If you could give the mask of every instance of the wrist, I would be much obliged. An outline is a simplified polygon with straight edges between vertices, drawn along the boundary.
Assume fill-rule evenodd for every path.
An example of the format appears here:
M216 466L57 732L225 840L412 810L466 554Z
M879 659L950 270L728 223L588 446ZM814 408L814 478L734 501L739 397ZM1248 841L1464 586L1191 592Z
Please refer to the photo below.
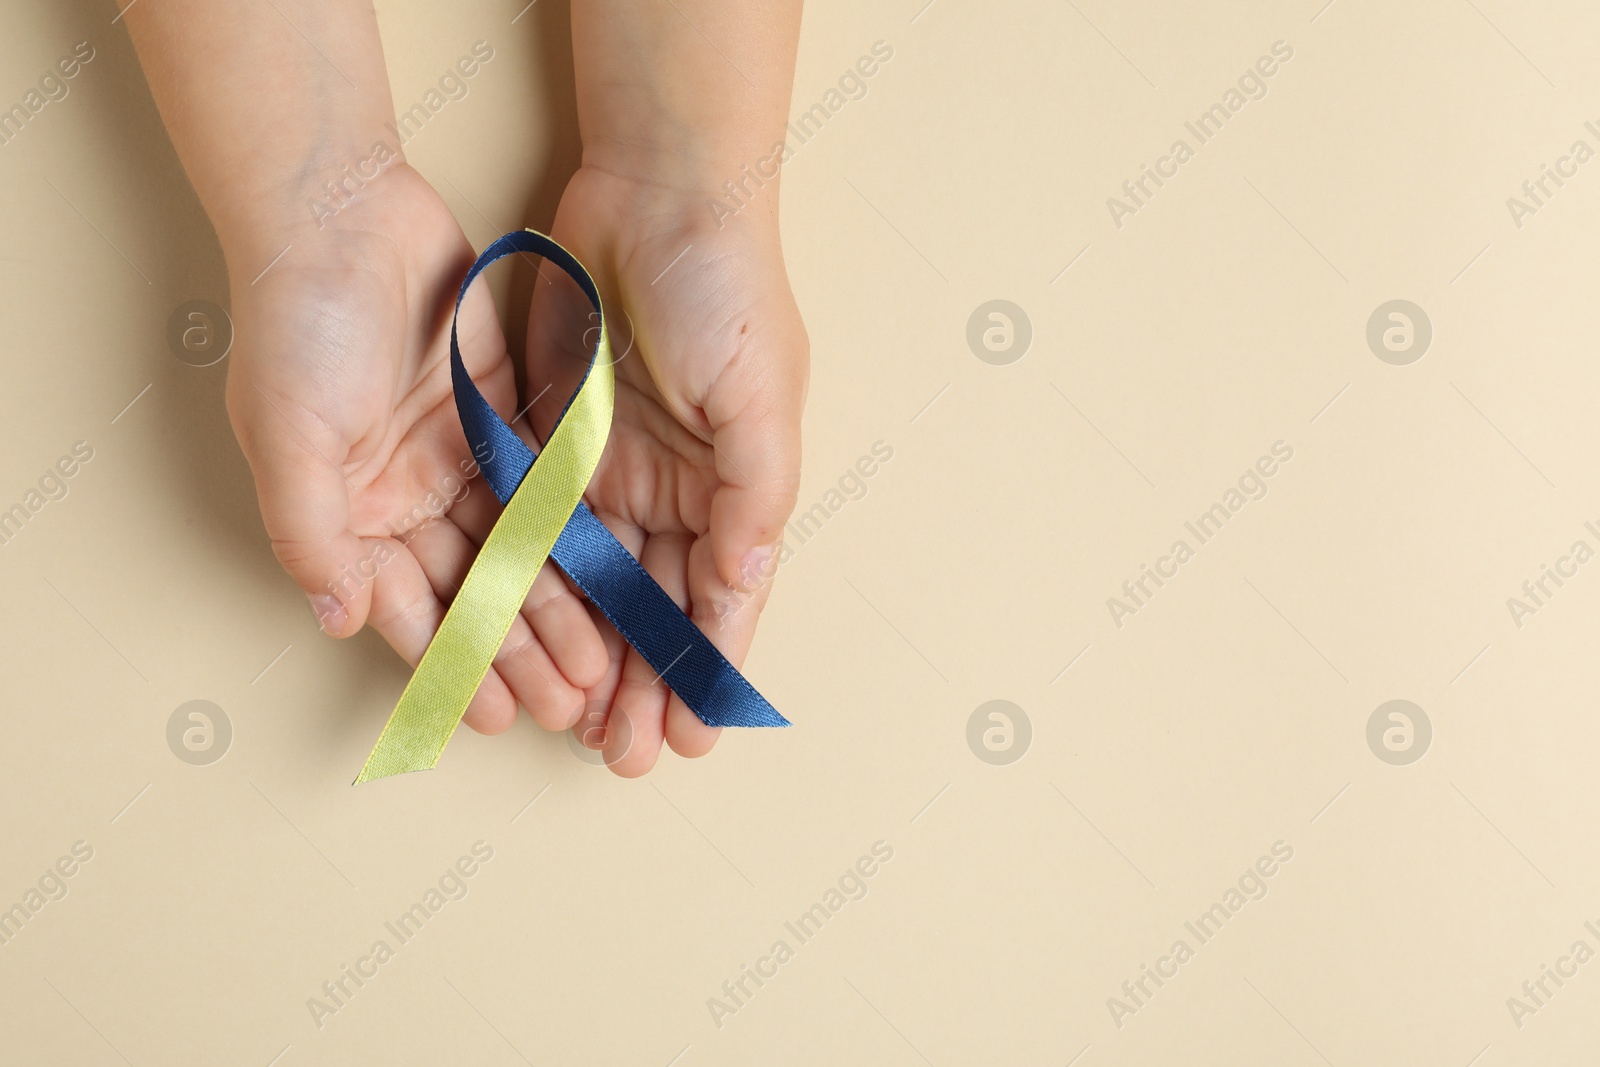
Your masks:
M780 123L769 121L722 122L714 129L689 117L658 113L640 121L582 129L583 162L627 178L696 191L721 182L783 144L786 132Z
M253 188L241 188L222 202L205 204L233 277L246 282L288 247L298 257L336 248L341 238L353 230L384 233L396 222L389 203L422 179L408 166L394 140L380 137L364 149L345 148L320 153L302 165L256 184Z
M630 189L635 222L648 223L647 229L702 230L708 225L718 231L735 224L740 228L776 235L781 171L791 152L781 130L709 140L700 136L650 143L617 139L589 138L583 146L583 168L603 174Z
M345 214L376 198L389 183L388 175L407 166L398 140L387 127L374 119L345 130L319 130L315 143L279 144L271 154L244 160L230 173L196 176L196 187L229 261L247 265L265 252L269 260L287 245L312 244L349 221Z

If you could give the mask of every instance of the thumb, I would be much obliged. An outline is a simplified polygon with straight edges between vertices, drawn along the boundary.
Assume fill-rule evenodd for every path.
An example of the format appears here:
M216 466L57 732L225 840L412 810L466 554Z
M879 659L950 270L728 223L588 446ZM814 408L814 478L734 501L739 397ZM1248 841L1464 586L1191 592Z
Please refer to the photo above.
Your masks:
M792 327L778 330L773 343L752 346L739 354L720 377L703 409L711 426L716 467L721 483L711 502L710 529L713 558L720 578L734 589L752 590L764 584L774 573L779 540L797 500L801 453L801 416L806 392L808 355L805 333L795 313Z
M270 396L251 381L227 391L230 418L253 474L263 520L276 558L307 596L323 630L334 637L350 636L364 625L372 597L370 570L376 565L364 556L361 540L349 529L351 487L337 464L349 450L336 432L313 413Z

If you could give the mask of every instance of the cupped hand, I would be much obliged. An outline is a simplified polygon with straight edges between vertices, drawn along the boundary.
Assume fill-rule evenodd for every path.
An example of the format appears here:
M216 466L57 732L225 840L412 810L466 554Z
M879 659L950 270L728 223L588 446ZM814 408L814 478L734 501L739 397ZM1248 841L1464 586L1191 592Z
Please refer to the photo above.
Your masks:
M403 164L395 164L320 228L308 222L228 241L236 341L227 382L227 411L254 475L264 523L279 562L308 596L324 631L343 638L371 623L409 664L417 664L500 508L471 461L454 405L449 368L449 330L457 289L475 254L445 205L428 183ZM560 574L546 565L464 718L472 728L490 734L508 728L520 702L546 728L566 728L578 720L589 690L606 682L609 658L595 623ZM477 285L462 306L458 331L468 369L488 400L508 420L515 409L515 378L487 286ZM252 278L285 244L289 247L262 275Z
M703 196L585 166L569 181L551 234L590 268L605 301L618 382L611 437L585 498L590 507L737 668L746 656L778 562L778 544L795 502L800 468L800 422L808 378L808 341L785 272L774 214L753 209L719 221ZM650 770L664 741L682 756L709 752L720 731L703 724L591 606L589 613L608 650L603 676L585 681L587 708L573 730L587 746L602 749L612 771L629 778ZM528 370L534 426L543 440L574 389L596 339L589 307L575 286L559 271L541 268L529 321Z

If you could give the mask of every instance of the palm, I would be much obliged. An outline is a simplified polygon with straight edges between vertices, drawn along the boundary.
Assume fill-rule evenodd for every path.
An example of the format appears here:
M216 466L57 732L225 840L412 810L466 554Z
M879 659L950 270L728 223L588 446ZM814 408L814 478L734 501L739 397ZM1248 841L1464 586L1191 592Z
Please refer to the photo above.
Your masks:
M741 495L792 497L792 482L762 485L751 475L768 469L743 455L762 446L746 418L750 399L731 370L767 355L766 350L805 343L779 260L740 231L684 224L682 216L655 211L653 195L609 174L585 168L572 178L558 211L552 235L591 267L606 302L617 376L617 397L611 438L586 495L589 506L736 665L743 659L765 589L756 591L750 612L728 586L738 573L722 543L735 536ZM607 733L607 760L620 774L640 773L652 764L663 738L684 755L704 753L717 737L659 682L654 669L602 624L613 662L605 681L589 690L590 705L624 727ZM542 270L530 318L529 381L533 393L551 385L534 406L534 423L546 435L578 380L594 337L580 293L555 272Z
M454 407L448 364L448 333L455 292L474 254L443 202L417 175L403 168L387 174L381 194L342 213L327 230L297 244L256 283L240 287L234 302L239 344L229 378L229 411L256 476L266 527L281 562L310 594L328 630L343 637L369 620L409 663L417 663L498 509L479 482L468 490L469 454ZM583 611L552 575L543 579L466 716L469 726L492 733L510 724L520 701L548 726L568 726L583 701L579 687L596 680L604 664L603 650ZM490 402L505 411L514 400L514 378L489 294L480 286L464 302L458 326L469 369Z
M290 253L236 301L242 343L229 389L253 393L281 416L281 427L261 426L266 433L289 428L339 473L348 490L349 528L359 536L381 536L405 527L404 514L455 462L454 450L440 446L449 438L450 382L442 362L447 353L432 302L452 285L472 251L436 197L412 217L414 247L434 250L424 276L407 280L403 248L387 235L349 228L323 238L328 254ZM503 342L496 351L482 342L470 346L481 373L505 359Z

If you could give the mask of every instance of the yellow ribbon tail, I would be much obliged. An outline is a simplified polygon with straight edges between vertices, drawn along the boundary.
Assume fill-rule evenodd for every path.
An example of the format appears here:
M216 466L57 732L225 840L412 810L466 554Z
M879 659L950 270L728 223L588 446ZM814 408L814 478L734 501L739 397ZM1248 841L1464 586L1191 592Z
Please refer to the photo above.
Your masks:
M615 388L609 343L603 325L593 367L559 424L489 534L354 784L407 772L433 768L480 685L558 537L578 505L603 452L611 424Z

